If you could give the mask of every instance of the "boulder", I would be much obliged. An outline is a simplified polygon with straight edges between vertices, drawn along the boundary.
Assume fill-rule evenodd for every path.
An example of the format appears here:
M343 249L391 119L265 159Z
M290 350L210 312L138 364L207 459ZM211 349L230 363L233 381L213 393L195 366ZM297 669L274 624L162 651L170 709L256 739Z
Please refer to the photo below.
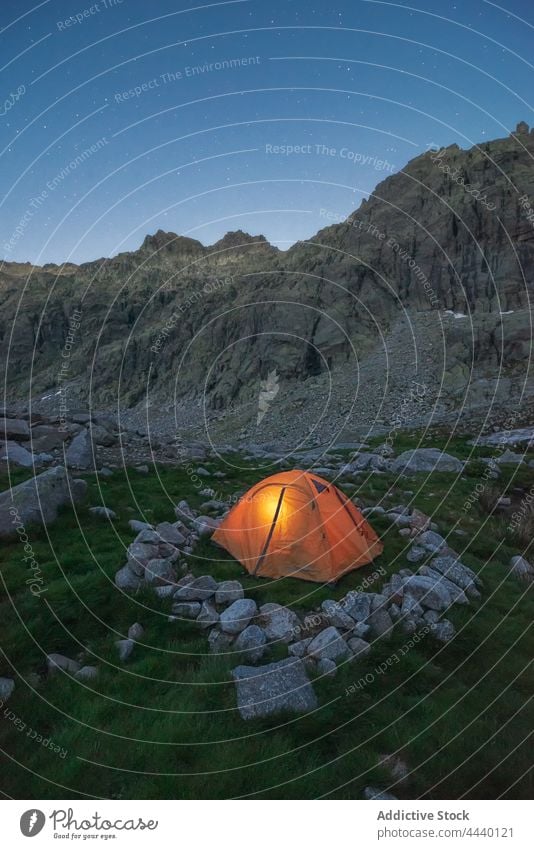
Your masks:
M182 547L186 542L185 536L172 524L168 522L164 522L157 525L155 530L161 541L177 548Z
M135 641L139 641L142 637L144 633L144 629L140 623L135 623L129 627L128 632L128 638Z
M418 562L424 558L427 554L427 550L421 546L414 544L407 553L406 557L408 561L414 563Z
M148 561L145 567L144 574L144 579L145 583L151 586L170 584L174 584L176 580L176 572L168 558L156 558Z
M131 519L133 520L129 520L128 524L131 530L137 533L141 532L145 530L154 530L154 528L151 524L137 520Z
M99 518L104 518L108 520L112 520L117 518L116 513L111 509L101 505L89 508L89 512Z
M249 666L238 666L232 672L237 691L237 707L242 718L246 720L255 719L282 712L302 713L313 710L317 707L317 700L312 686L309 680L303 661L297 658L288 658L280 661L259 667Z
M56 653L51 653L46 656L46 660L49 674L54 674L58 669L70 674L74 674L81 668L78 662L60 654Z
M171 613L178 618L192 619L196 619L200 613L202 604L199 602L181 602L173 604Z
M534 567L524 558L520 556L515 556L511 558L509 566L510 568L510 574L521 582L529 584L534 582Z
M256 625L252 624L247 626L237 637L234 643L234 650L243 654L245 660L250 663L256 663L260 661L264 655L267 649L267 638L264 630Z
M436 553L446 548L447 548L447 542L444 537L432 530L427 530L417 538L417 546L421 547L427 551L432 553Z
M337 666L335 661L325 657L323 657L318 661L317 666L317 672L319 676L326 677L334 677L337 671Z
M299 657L303 657L307 654L307 649L310 643L312 638L307 638L302 640L289 644L288 649L288 654L292 656Z
M335 661L346 659L350 653L347 644L337 629L333 626L329 626L314 637L309 644L307 648L307 655L320 659L325 657Z
M223 632L231 634L236 634L244 630L249 623L251 618L257 614L257 604L251 599L242 598L235 601L220 614L220 627Z
M299 633L300 627L300 622L298 617L293 611L288 608L275 603L266 603L260 607L260 620L259 624L264 628L269 642L280 641L288 643Z
M371 610L371 595L367 593L356 591L351 591L342 599L340 603L344 611L356 622L365 622Z
M69 479L63 466L56 466L0 494L0 539L9 539L17 536L16 529L18 519L26 527L32 524L48 525L56 519L59 508L71 503L77 503L84 497L87 487L85 481ZM16 511L13 515L12 510Z
M142 578L134 573L130 567L127 565L117 571L115 578L115 583L118 588L127 592L133 592L138 590L143 583Z
M371 645L364 640L356 637L351 637L348 641L348 645L355 659L361 659L367 655L371 650Z
M127 564L135 574L143 576L145 567L150 560L157 559L158 553L158 546L145 543L134 542L127 548Z
M508 449L506 449L502 454L493 460L499 465L519 465L525 460L525 456L522 454L514 452Z
M379 606L377 609L372 611L367 620L367 623L369 627L369 634L372 638L377 639L382 637L386 637L390 635L394 624L392 619L385 607Z
M449 592L452 602L467 605L469 604L469 600L463 590L446 576L428 566L424 566L419 569L420 574L430 578L434 581L436 585L441 585Z
M449 620L446 619L430 625L430 632L439 642L446 643L453 639L455 633L455 629L453 625Z
M217 624L219 620L219 615L211 601L206 600L202 602L201 609L196 621L203 628L207 628Z
M30 440L30 429L27 421L20 419L0 418L0 439L11 440Z
M355 620L343 610L342 606L337 602L333 600L326 600L322 603L321 608L324 614L324 617L329 624L335 627L351 631L355 624Z
M5 702L10 698L14 691L15 687L15 683L11 678L0 677L0 705Z
M391 467L394 474L410 474L424 472L447 472L462 473L464 464L461 460L436 448L419 448L404 452L400 455L392 462Z
M90 434L93 441L96 445L100 445L106 447L112 447L117 441L117 437L106 428L100 425L93 425L90 430Z
M403 595L409 594L424 607L438 611L446 610L452 603L451 595L445 586L436 583L432 578L421 575L416 575L403 580Z
M218 588L218 584L212 576L208 575L204 575L196 578L191 578L186 582L181 585L174 595L175 601L204 601L213 596Z
M89 431L85 429L75 436L66 452L66 463L69 468L86 469L90 468L93 464L94 460L93 453L93 445Z
M115 645L118 651L120 661L125 662L131 655L133 651L136 642L132 639L123 639L115 642Z
M473 570L463 564L454 557L455 556L439 556L432 559L429 564L432 569L444 575L451 581L461 588L469 598L476 599L480 599L480 593L477 588L477 585L481 585L481 581Z
M221 519L210 516L200 515L194 521L193 526L201 537L210 537L218 527L221 521Z
M215 602L218 604L230 604L235 601L244 597L244 591L240 582L236 580L226 580L219 583L218 588L215 594Z
M32 453L22 446L15 442L9 441L4 443L0 449L0 461L4 461L10 464L26 468L32 468L34 464L38 464L38 460Z
M74 674L74 679L82 681L92 681L98 679L99 671L98 667L88 665L82 667L76 672Z

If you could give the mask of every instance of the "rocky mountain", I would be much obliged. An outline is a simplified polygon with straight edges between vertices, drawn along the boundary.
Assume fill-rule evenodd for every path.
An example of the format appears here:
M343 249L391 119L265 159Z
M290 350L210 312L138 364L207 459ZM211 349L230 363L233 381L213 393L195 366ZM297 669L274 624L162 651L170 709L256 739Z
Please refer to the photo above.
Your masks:
M401 416L401 424L431 417L448 421L461 409L477 419L507 415L521 403L522 414L514 413L514 424L529 413L534 387L530 363L534 228L530 199L534 198L534 133L522 122L511 136L462 150L455 145L415 157L402 171L386 178L348 219L341 221L335 211L320 210L326 225L316 236L281 253L262 237L236 231L207 248L196 240L161 231L146 237L139 250L77 266L4 263L0 272L0 357L5 366L6 402L58 409L119 408L148 426L145 409L158 427L210 430L218 440L230 433L264 442L282 433L289 443L304 438L321 439L378 423L386 428ZM257 421L258 399L266 378L276 382L268 403L273 413Z

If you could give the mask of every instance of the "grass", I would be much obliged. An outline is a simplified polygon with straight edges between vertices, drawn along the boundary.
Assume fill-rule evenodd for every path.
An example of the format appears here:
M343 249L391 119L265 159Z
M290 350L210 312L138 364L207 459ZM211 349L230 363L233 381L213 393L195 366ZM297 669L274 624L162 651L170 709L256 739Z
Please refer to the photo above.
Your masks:
M12 798L282 798L361 798L365 785L389 786L392 782L380 763L381 754L397 752L409 767L409 776L393 790L400 798L533 798L531 741L534 713L531 702L533 595L506 575L508 560L521 551L497 514L488 515L478 501L465 513L461 508L479 479L473 471L461 477L442 473L396 480L388 475L361 476L355 493L367 504L411 503L435 517L443 534L449 533L464 562L482 574L485 589L480 606L454 609L450 614L458 632L453 642L444 647L427 637L401 655L409 637L396 631L389 642L377 643L366 659L339 668L336 678L315 681L320 709L305 716L286 715L245 723L235 710L235 690L230 674L237 659L207 655L207 639L194 624L167 621L171 603L148 592L130 598L116 591L112 580L134 535L128 527L128 519L172 520L174 504L184 497L197 508L204 500L184 469L159 468L148 475L118 472L98 482L88 475L89 495L83 507L65 510L48 531L30 529L31 544L47 585L40 599L28 592L22 546L17 543L2 546L0 613L1 633L0 675L16 677L16 692L0 712L0 747L4 751L0 790ZM196 574L210 573L219 578L238 578L256 602L276 601L309 611L326 598L339 598L381 566L386 575L406 566L403 538L380 516L372 524L384 536L384 554L370 566L348 574L334 589L291 579L269 582L244 575L242 567L208 541L200 543L190 564ZM83 685L60 673L50 680L35 676L45 671L45 655L55 650L75 658L82 649L101 672L97 681ZM114 644L136 620L144 624L145 636L126 665L118 665ZM215 485L225 497L257 481L259 473L244 462ZM503 490L532 485L533 470L506 468L496 485ZM103 501L119 514L114 526L91 515L87 508ZM467 444L458 439L448 449L459 456L468 456ZM380 674L380 664L397 655L399 659ZM52 744L36 743L34 731ZM363 680L363 685L351 693L350 686ZM379 589L384 576L371 589Z

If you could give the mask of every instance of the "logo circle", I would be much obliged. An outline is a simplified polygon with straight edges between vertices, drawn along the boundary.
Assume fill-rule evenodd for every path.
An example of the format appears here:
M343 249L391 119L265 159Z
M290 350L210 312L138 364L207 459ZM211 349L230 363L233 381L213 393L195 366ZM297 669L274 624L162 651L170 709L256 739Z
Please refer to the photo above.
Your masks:
M20 829L23 835L27 837L33 837L40 833L44 826L46 821L45 813L38 809L30 809L22 814L20 821Z

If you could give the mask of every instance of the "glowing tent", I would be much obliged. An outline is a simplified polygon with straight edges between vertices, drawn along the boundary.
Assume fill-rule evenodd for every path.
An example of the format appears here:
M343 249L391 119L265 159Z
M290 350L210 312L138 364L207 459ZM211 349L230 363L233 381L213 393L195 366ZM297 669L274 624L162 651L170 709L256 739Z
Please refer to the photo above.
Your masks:
M276 578L287 576L318 582L336 581L344 573L368 563L380 554L383 547L376 534L357 508L338 488L313 473L295 470L275 474L252 487L232 509L215 532L212 539L227 550L253 575Z

